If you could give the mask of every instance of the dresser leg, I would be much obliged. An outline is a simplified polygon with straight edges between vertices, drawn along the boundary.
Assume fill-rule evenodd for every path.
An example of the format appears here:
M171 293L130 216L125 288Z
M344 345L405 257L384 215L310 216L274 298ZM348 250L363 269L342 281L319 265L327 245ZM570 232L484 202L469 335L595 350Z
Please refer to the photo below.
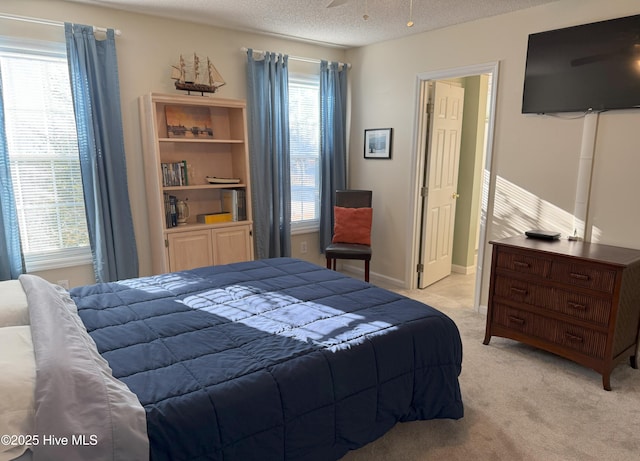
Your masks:
M630 356L630 366L635 369L638 369L637 355L634 355Z
M611 391L610 380L610 373L604 373L602 376L603 388L608 391Z
M491 332L492 328L491 327L491 323L490 318L491 320L492 310L490 306L489 309L487 313L487 316L485 328L485 334L483 342L484 345L488 345L492 336Z

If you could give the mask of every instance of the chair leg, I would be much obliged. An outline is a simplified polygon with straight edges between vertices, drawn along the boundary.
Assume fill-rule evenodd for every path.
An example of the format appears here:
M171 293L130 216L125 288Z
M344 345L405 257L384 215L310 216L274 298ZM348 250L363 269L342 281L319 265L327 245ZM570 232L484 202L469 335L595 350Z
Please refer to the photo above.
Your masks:
M337 258L335 259L333 259L333 267L332 267L334 271L337 269Z
M327 257L326 260L326 268L329 269L333 269L335 272L336 268L336 263L337 259Z
M365 281L368 282L369 282L369 272L370 262L369 260L365 260Z

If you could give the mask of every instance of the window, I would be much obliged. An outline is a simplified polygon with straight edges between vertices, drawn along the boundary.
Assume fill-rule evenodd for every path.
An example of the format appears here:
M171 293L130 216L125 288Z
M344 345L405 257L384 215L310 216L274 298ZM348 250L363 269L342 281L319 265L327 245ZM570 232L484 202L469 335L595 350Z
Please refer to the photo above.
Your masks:
M289 79L290 158L291 184L291 219L293 231L317 230L319 224L320 202L319 196L320 188L320 128L319 75L306 75L290 74Z
M65 51L41 45L20 49L2 42L0 49L0 73L2 84L7 144L22 245L27 271L39 270L90 263L91 259L84 204L74 115Z

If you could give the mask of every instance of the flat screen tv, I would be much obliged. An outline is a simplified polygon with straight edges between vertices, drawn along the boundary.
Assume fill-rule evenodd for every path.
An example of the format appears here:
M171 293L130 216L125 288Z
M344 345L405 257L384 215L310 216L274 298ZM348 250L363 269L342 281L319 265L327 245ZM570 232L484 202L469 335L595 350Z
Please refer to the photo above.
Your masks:
M523 96L522 113L547 113L612 110L640 107L640 15L615 19L537 33L529 35Z

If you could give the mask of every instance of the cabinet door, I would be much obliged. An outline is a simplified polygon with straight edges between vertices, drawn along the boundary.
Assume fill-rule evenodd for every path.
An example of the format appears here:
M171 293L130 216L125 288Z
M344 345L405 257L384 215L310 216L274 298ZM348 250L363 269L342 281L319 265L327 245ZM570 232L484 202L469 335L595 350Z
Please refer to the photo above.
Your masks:
M221 229L215 229L212 231L213 251L213 259L215 265L226 264L243 261L248 261L253 259L250 226L238 226Z
M168 242L169 270L172 272L213 265L213 256L210 230L198 230L193 231L174 233L168 234Z

